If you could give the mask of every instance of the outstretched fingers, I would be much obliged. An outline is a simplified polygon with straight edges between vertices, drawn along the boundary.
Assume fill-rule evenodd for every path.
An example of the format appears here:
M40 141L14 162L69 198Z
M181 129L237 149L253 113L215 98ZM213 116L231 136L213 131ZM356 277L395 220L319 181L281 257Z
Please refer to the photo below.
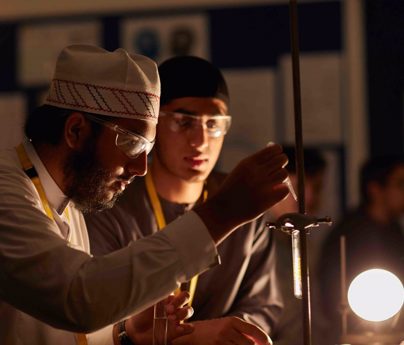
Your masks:
M251 159L255 161L260 165L267 164L277 157L282 157L283 163L285 165L286 165L288 161L287 157L283 152L283 150L281 146L277 144L276 144L269 146L262 149L251 156L250 157Z
M188 292L182 291L177 294L168 296L165 301L166 302L165 309L168 321L168 338L172 340L177 338L191 333L195 330L193 324L181 323L182 321L187 319L193 315L193 308L187 305L190 296Z
M278 192L281 199L287 195L287 189L285 182L288 177L288 173L285 167L288 162L287 156L282 152L282 148L278 145L274 144L264 149L257 153L259 158L256 158L256 164L252 174L255 175L256 181L262 181L260 185L269 187L269 191L274 193L273 197L277 197L276 193Z
M183 306L185 307L178 308L174 313L167 316L169 320L176 321L181 321L185 320L189 318L193 315L194 311L194 309L190 306Z
M168 315L169 314L173 313L176 309L181 307L188 303L190 298L189 292L185 291L180 291L179 293L175 295L173 294L167 297L166 300L166 304L165 308Z
M186 305L189 301L190 296L188 292L184 291L180 291L177 295L170 295L166 300L167 303L165 307L166 313L169 320L179 320L177 321L185 320L189 318L193 315L194 309L190 306Z

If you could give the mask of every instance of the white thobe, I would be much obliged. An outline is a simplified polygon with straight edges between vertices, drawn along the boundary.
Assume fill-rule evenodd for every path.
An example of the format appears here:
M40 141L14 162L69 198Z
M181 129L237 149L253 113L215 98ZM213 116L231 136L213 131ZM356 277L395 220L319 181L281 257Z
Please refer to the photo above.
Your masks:
M69 345L76 344L75 332L96 332L87 336L90 345L112 344L112 323L144 309L177 288L180 283L218 263L218 257L215 245L202 221L195 213L191 212L169 225L165 231L131 244L123 249L103 257L91 257L86 226L82 214L65 197L29 143L25 143L27 153L37 171L53 213L54 221L47 216L35 186L22 169L16 153L13 149L0 153L0 344L5 345L55 345ZM68 216L63 212L66 207Z

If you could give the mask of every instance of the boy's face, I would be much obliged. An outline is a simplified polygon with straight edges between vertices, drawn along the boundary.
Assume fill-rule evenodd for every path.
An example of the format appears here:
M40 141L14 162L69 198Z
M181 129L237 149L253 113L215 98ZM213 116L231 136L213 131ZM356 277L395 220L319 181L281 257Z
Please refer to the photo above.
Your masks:
M157 139L153 155L153 164L155 164L167 174L179 178L188 182L197 182L204 181L208 176L214 167L218 159L222 146L224 138L224 134L220 134L220 129L215 135L214 131L208 129L216 126L215 115L227 115L228 110L226 105L222 100L215 98L191 97L177 98L160 108L165 115L160 117L157 129ZM181 114L190 115L195 115L196 117L181 116ZM172 114L174 113L180 114L177 116Z

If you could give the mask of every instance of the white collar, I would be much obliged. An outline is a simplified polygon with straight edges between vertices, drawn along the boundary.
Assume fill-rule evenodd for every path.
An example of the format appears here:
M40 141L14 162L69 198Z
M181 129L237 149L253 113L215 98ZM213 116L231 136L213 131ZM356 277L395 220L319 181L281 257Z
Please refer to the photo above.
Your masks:
M63 213L69 202L69 200L56 183L50 175L45 166L39 157L35 149L32 144L29 140L25 140L23 143L26 150L28 156L35 168L38 174L40 180L45 192L50 207L57 211L60 216Z

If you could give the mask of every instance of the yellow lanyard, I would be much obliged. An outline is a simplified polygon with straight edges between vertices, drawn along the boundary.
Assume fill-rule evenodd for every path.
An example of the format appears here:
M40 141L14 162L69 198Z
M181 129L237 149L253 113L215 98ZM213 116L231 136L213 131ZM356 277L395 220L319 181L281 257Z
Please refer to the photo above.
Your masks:
M50 219L54 221L54 217L48 202L45 192L41 183L37 172L30 160L23 145L24 144L20 144L16 149L19 159L24 171L33 183L40 197L42 204L47 215ZM69 221L69 215L68 210L66 207L64 213Z
M156 220L157 224L159 230L162 230L166 225L165 217L164 216L159 198L158 197L154 184L151 174L152 173L148 173L145 178L146 189L149 197ZM192 278L190 283L189 290L190 296L189 305L191 305L194 297L198 279L198 274ZM203 194L203 201L205 201L207 197L208 193L206 189L204 189ZM179 287L176 291L177 294L180 290L181 291Z
M40 197L42 204L47 215L51 220L54 220L54 217L48 202L37 172L30 160L22 143L20 145L16 147L16 150L20 160L20 162L26 174L30 178L34 185Z
M45 192L41 183L37 172L35 168L29 158L23 145L21 144L15 148L18 155L21 165L27 175L33 183L40 197L42 204L47 215L50 219L54 221L54 217L48 202ZM78 345L88 345L87 339L85 334L80 333L76 333L76 340ZM68 208L65 208L65 214L68 220L69 220Z

